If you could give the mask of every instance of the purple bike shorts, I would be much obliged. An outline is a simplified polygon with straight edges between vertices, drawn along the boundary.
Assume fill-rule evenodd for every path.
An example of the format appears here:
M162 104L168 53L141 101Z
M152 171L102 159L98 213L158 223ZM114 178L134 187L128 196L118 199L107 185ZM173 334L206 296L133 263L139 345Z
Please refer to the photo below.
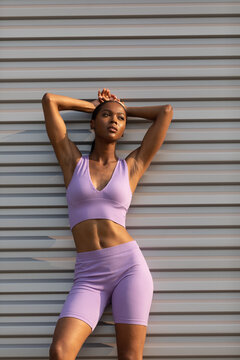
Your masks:
M115 323L119 323L138 324L147 326L154 289L152 276L146 261L136 241L133 240L125 243L105 248L91 251L77 253L76 258L74 274L74 279L72 287L68 294L58 319L65 317L72 317L80 319L89 324L93 332L107 305L112 304L112 314Z

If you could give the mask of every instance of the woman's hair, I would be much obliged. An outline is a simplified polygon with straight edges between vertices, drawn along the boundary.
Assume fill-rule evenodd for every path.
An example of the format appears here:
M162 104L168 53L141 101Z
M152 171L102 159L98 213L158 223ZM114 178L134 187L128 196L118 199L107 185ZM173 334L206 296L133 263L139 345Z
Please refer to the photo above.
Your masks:
M120 104L124 109L126 116L126 121L127 119L127 113L125 108L120 102L113 100L108 100L110 101L105 101L101 103L96 107L92 113L91 120L95 120L97 116L97 115L101 109L103 105L104 105L109 102L116 102ZM92 153L95 145L95 138L92 143L90 153Z

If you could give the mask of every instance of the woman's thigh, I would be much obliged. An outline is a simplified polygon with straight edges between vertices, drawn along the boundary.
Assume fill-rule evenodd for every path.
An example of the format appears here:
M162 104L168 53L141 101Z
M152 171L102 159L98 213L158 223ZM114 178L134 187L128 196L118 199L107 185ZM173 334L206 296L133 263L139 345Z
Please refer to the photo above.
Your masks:
M92 331L94 330L104 311L104 310L108 303L109 299L108 293L103 290L96 289L91 283L84 279L81 283L74 283L65 301L58 319L69 317L76 318L83 321L89 325Z
M136 324L148 326L149 315L152 302L154 288L152 275L142 254L142 260L133 266L130 266L128 270L120 280L117 285L113 290L111 302L112 302L112 310L114 322L119 323Z
M92 331L90 325L83 321L79 319L70 317L64 317L59 319L58 319L53 336L52 343L49 350L50 359L63 358L64 356L70 360L75 359L77 355L83 344Z

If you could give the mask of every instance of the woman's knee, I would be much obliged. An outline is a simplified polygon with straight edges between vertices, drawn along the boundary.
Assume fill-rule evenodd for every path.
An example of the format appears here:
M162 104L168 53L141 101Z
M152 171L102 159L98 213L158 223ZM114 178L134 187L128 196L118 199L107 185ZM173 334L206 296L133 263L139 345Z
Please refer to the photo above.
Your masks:
M75 360L75 359L83 344L87 338L91 333L92 328L89 324L84 321L77 318L67 317L63 317L58 319L54 333L51 345L49 349L49 359L52 360Z
M70 359L68 360L72 359L70 358L66 348L63 344L59 343L53 342L50 347L49 350L49 360L63 360Z

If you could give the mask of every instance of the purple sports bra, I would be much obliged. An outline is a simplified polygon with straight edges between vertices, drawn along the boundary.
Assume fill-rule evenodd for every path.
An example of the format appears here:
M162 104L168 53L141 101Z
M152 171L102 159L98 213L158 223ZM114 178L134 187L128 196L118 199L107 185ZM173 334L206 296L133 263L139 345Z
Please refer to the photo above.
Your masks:
M89 155L83 155L80 159L75 168L70 182L66 190L66 196L68 205L69 217L69 221L71 230L77 224L88 219L109 219L125 227L126 215L132 199L132 194L129 182L128 168L125 159L118 159L118 161L111 178L105 187L100 191L95 188L91 180L89 168Z

